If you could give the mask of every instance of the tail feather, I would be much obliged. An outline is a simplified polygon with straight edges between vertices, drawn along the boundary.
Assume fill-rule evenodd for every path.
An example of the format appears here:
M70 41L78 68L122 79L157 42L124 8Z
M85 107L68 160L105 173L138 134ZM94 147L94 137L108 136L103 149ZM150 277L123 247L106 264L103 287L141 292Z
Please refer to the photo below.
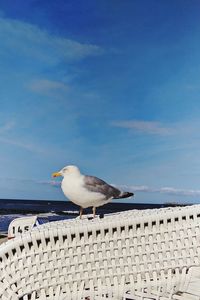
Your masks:
M130 196L134 196L134 193L130 192L123 192L117 197L116 198L116 199L127 198L132 197Z

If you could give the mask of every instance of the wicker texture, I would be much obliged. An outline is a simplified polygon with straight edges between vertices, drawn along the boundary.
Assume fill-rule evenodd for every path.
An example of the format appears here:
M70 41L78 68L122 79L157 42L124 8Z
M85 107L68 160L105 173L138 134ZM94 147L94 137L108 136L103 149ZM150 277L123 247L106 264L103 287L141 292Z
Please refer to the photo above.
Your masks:
M102 219L96 218L95 220L79 219L54 222L36 227L31 231L15 238L0 246L0 294L2 300L48 300L53 299L57 300L84 299L88 296L90 300L110 299L115 300L129 299L140 300L150 299L159 300L175 299L180 300L196 300L200 298L200 205L193 206L147 210L140 211L136 210L108 215Z

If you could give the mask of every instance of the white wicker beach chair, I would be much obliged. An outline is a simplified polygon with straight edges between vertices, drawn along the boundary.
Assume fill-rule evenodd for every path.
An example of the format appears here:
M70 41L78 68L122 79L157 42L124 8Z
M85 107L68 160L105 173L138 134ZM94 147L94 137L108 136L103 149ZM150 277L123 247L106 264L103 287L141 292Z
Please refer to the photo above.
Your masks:
M0 299L5 300L81 300L85 299L96 300L120 300L124 299L141 300L166 300L170 299L183 300L200 300L200 205L193 206L168 208L139 211L135 210L124 212L90 220L86 219L82 220L78 219L54 222L35 227L29 232L21 235L0 246Z

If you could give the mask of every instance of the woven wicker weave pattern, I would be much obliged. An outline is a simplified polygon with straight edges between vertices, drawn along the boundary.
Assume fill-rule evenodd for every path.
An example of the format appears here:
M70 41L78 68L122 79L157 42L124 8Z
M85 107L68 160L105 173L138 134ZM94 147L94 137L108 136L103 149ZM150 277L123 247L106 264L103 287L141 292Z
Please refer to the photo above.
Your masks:
M0 246L0 293L2 300L21 300L52 299L67 300L74 299L81 300L87 297L91 300L110 299L114 300L121 299L163 299L200 299L199 271L200 263L200 204L195 206L168 208L139 211L135 210L107 216L103 219L87 220L78 220L62 221L41 225L30 232L22 235Z

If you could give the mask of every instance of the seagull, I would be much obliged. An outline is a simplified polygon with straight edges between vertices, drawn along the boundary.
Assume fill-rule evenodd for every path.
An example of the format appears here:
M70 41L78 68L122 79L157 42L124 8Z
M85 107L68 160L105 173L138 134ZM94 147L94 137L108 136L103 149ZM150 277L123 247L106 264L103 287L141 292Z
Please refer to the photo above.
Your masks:
M79 206L80 206L80 218L82 218L83 213L83 209L89 207L93 207L93 217L95 218L96 211L96 207L101 206L109 202L113 199L129 198L135 194L128 192L124 192L108 184L103 180L93 176L83 175L80 171L78 167L73 165L70 165L63 168L58 172L53 173L52 177L64 176L61 185L62 190L65 196L71 201Z

